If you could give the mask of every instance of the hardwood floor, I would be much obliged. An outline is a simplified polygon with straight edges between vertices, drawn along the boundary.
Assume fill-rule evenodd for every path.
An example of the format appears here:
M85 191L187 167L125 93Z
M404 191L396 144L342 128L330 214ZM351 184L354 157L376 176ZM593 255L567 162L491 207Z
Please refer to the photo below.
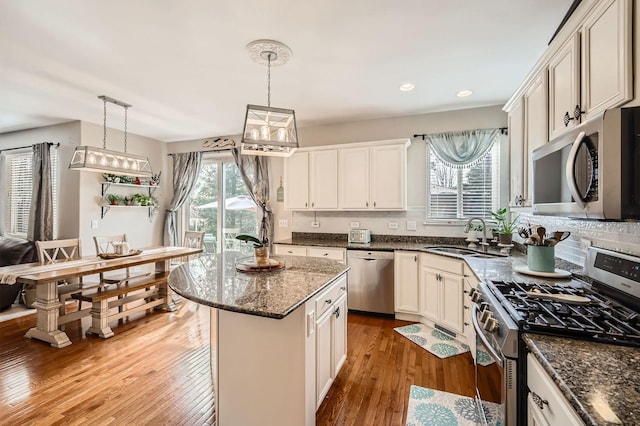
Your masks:
M347 360L317 413L316 417L317 425L404 425L406 421L406 408L411 384L468 396L474 396L475 383L472 357L469 352L444 359L436 357L393 330L396 327L411 323L407 322L349 313L348 322L348 353ZM500 386L494 382L492 386Z
M207 309L195 309L195 304L183 302L176 313L164 313L138 314L120 322L113 322L115 336L108 339L84 335L90 324L89 317L66 328L73 345L57 350L45 343L25 338L24 333L35 324L35 314L0 323L0 425L99 425L103 424L124 425L215 425L214 399L209 361L209 318Z
M215 425L215 412L209 362L209 309L196 309L193 303L184 301L177 312L136 315L129 320L113 323L115 336L107 340L85 335L90 319L66 326L73 345L62 349L55 349L44 343L24 338L24 333L36 323L34 315L0 323L0 425L144 425ZM405 425L409 387L413 384L468 396L473 396L474 384L472 357L468 353L441 360L395 332L394 327L410 323L350 313L348 319L348 359L316 415L317 425Z

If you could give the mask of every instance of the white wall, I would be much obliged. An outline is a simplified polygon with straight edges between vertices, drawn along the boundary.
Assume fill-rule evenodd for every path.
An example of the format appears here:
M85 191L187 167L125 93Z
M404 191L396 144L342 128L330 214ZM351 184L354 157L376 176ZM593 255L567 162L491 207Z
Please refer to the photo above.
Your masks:
M160 201L160 207L150 223L147 210L142 208L130 209L113 209L108 212L104 219L100 219L101 183L103 179L101 173L72 171L67 168L76 145L102 146L104 127L86 122L74 121L58 125L0 134L0 149L34 144L47 141L61 144L58 149L59 166L58 231L57 238L81 238L84 254L95 253L92 236L126 233L133 248L162 244L164 212L170 200L172 188L166 172L167 166L167 143L129 133L128 138L128 152L148 156L154 172L163 171L160 186L154 195ZM123 131L108 128L107 149L123 150ZM91 220L98 220L98 229L91 229ZM5 211L2 204L0 211Z
M500 106L488 107L346 123L299 129L301 147L308 147L379 140L409 138L413 142L408 150L407 162L408 180L408 212L292 212L284 210L283 203L272 202L276 219L275 226L275 241L291 237L291 232L347 233L351 221L360 221L360 227L369 228L375 234L399 235L464 236L461 225L425 225L426 173L425 144L420 138L411 138L415 134L432 133L483 128L507 127L507 116ZM501 171L505 181L502 205L507 205L508 191L508 138L503 136ZM271 190L274 195L283 172L283 159L274 159L271 164ZM417 221L417 231L406 231L406 221ZM290 227L284 228L278 226L278 219L287 219ZM319 228L311 228L310 224L314 219L321 223ZM388 229L389 222L398 222L398 229Z

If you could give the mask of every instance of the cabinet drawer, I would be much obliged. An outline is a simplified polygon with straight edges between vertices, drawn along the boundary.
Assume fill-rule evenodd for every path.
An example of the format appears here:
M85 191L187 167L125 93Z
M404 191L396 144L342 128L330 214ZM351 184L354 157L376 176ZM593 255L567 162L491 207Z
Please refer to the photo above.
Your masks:
M305 246L285 245L278 244L274 245L275 255L303 256L307 256L307 250Z
M324 312L326 312L347 290L347 279L345 274L329 285L329 287L322 292L320 294L315 300L316 314L316 318L320 318Z
M307 252L307 256L312 257L319 257L326 258L343 262L345 261L345 250L340 248L335 248L313 247L308 247Z
M463 275L463 271L465 263L464 260L451 258L446 256L437 255L429 254L421 254L421 259L422 265L432 268L437 269L459 275Z
M584 425L573 409L544 369L533 355L527 354L527 383L530 391L528 398L530 403L538 398L544 402L541 410L543 417L547 420L550 425Z

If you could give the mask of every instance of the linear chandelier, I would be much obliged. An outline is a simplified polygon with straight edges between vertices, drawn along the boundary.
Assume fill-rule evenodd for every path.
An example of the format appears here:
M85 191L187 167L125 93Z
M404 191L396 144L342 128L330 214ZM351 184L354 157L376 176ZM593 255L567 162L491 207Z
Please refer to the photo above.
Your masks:
M150 163L147 157L127 153L127 113L128 109L131 105L110 97L102 95L97 97L103 100L104 106L104 126L103 147L85 146L76 147L69 166L69 169L73 170L99 172L107 172L112 174L141 177L150 177L152 174ZM106 149L107 128L106 120L107 114L107 102L113 103L124 108L125 112L124 129L124 152L114 151Z
M271 86L270 81L271 67L285 64L292 55L291 49L278 41L270 40L257 40L247 44L247 49L252 60L257 63L268 66L268 74L267 106L247 105L241 148L241 153L247 155L276 156L287 157L293 154L298 147L297 129L294 110L270 107Z

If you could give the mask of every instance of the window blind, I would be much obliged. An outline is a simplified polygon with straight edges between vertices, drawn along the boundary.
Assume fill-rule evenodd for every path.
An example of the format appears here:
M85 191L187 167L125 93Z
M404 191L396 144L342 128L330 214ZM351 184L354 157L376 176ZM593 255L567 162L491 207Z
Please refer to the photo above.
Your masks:
M26 238L28 230L33 180L32 179L32 157L33 155L31 151L26 151L6 154L6 159L7 189L5 209L5 232L9 235ZM52 184L53 186L52 193L54 209L54 234L57 227L57 187L58 161L57 150L52 150L51 155Z
M497 141L480 161L470 168L458 169L449 167L435 155L430 147L427 150L427 162L429 169L427 187L427 219L462 219L476 216L489 218L492 210L498 210L500 187L500 145Z

